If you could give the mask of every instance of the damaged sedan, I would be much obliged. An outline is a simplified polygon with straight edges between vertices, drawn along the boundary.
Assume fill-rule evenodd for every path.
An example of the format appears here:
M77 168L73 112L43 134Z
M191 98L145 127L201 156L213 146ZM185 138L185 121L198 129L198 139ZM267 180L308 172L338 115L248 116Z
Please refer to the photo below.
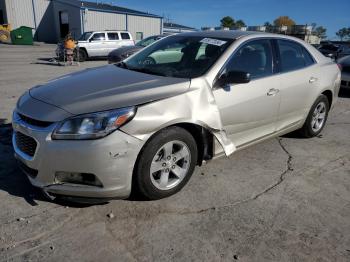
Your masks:
M170 196L182 189L189 180L196 166L220 156L228 156L236 151L261 141L297 130L304 137L316 137L325 126L329 110L336 101L340 84L340 71L337 65L314 48L299 39L280 35L235 31L212 31L179 34L162 39L118 64L105 66L67 75L31 89L20 98L13 114L13 147L20 166L33 185L40 188L51 198L64 197L86 201L126 198L135 190L147 199L158 199Z

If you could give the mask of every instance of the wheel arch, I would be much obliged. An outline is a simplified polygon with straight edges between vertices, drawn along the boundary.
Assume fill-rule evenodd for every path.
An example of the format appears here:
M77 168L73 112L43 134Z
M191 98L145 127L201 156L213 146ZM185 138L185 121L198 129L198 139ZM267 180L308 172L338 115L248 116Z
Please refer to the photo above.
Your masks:
M192 135L196 142L198 153L197 165L201 165L204 159L205 160L209 160L213 158L214 154L214 135L206 128L200 125L192 123L178 123L168 126L169 127L176 126L184 129L190 133Z
M79 51L80 50L84 51L87 57L89 57L89 54L86 48L84 47L79 47Z
M329 107L331 108L333 100L333 92L330 90L326 90L322 92L322 95L325 95L327 98L329 103Z

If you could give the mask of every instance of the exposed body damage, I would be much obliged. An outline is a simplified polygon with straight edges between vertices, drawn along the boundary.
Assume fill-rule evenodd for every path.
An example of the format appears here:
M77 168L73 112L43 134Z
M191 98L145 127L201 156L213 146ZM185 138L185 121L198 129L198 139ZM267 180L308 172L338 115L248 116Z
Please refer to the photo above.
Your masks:
M138 138L147 141L152 134L166 127L178 124L187 123L198 125L206 129L215 136L222 148L214 148L214 156L220 154L223 150L227 156L233 153L236 149L235 145L229 140L223 127L220 114L211 89L208 83L203 79L195 79L191 84L190 88L186 93L173 97L140 106L137 111L136 115L131 122L121 128L121 130Z

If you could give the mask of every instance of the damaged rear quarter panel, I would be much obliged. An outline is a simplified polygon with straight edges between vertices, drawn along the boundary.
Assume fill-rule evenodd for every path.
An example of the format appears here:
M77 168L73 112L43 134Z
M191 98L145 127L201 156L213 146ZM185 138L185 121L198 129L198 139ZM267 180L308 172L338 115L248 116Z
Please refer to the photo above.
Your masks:
M227 137L225 132L222 127L221 117L209 84L204 78L192 79L190 89L185 93L175 96L150 103L139 106L136 114L132 121L120 129L123 131L144 141L148 140L154 133L169 126L181 123L190 123L202 126L210 131L214 135L221 145L226 155L232 154L236 149L232 142Z

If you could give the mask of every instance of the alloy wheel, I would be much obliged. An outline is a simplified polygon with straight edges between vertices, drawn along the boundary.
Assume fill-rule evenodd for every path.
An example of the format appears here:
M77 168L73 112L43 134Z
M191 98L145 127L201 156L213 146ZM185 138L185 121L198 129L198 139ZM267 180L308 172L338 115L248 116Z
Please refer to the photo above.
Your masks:
M315 109L312 116L311 127L314 133L318 132L322 128L325 122L326 118L326 105L324 102L320 102L315 108Z
M163 145L157 152L153 158L150 169L151 183L157 188L161 190L168 190L173 188L180 184L188 173L189 167L190 169L191 157L190 150L184 142L176 140L177 141L171 141Z

